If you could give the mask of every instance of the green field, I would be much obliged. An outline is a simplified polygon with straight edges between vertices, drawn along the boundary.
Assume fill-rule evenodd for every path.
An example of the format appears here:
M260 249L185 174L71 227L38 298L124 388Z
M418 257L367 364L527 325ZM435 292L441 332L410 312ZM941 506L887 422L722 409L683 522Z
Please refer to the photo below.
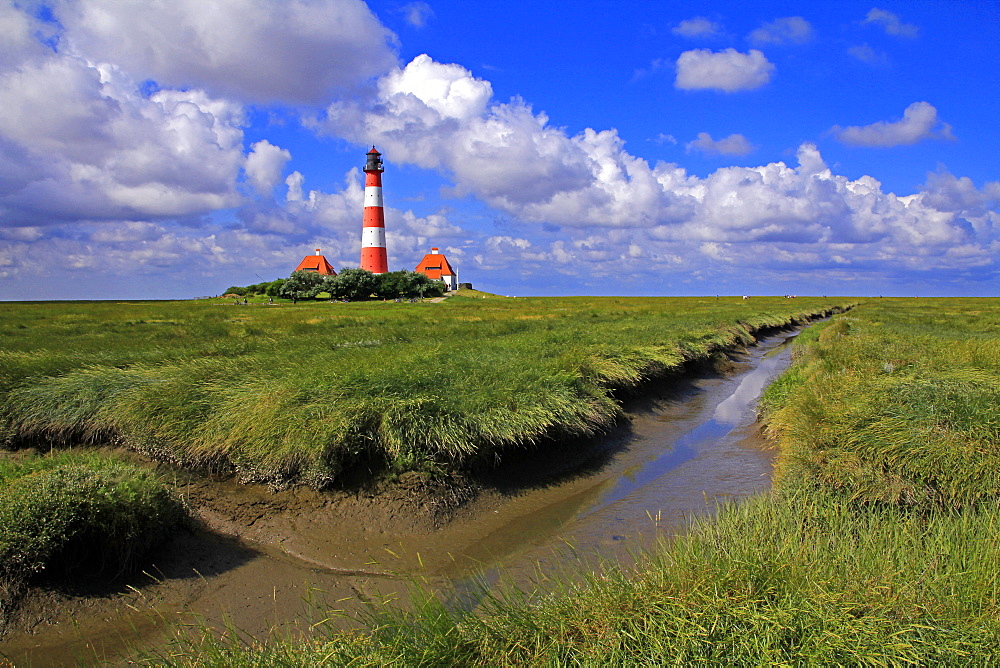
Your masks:
M473 615L448 611L430 594L412 611L372 608L369 634L322 632L309 640L276 640L254 647L189 636L150 660L173 665L401 665L788 665L996 665L1000 658L1000 519L997 457L1000 447L1000 301L992 299L871 300L798 337L795 366L765 394L765 419L781 450L775 491L742 504L723 507L715 519L696 520L687 533L649 555L633 572L611 567L585 582L535 596L513 593L492 595Z
M415 469L441 470L494 460L507 449L534 445L547 439L593 435L622 417L619 395L679 369L686 361L706 359L726 346L752 341L752 330L783 325L850 304L846 299L716 298L509 298L453 297L440 304L379 302L234 305L213 300L182 302L11 303L0 304L0 438L7 448L110 443L123 445L159 460L235 475L242 481L327 486L351 469L389 473Z

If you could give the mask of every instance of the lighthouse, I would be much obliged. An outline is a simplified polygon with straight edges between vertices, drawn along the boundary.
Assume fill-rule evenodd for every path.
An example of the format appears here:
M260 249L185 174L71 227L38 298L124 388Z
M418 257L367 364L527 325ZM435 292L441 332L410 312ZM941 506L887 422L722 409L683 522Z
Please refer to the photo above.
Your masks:
M378 274L388 273L381 177L384 169L380 154L374 146L367 154L367 160L364 170L366 175L365 184L364 207L360 267L373 273Z

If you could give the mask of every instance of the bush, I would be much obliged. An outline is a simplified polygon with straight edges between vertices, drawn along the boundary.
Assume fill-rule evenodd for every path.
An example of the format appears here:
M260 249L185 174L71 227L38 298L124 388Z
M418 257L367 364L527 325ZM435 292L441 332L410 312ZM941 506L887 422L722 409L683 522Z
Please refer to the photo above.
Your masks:
M83 569L86 573L114 577L132 569L154 544L164 537L183 517L182 507L154 474L114 458L70 452L0 467L0 630L6 622L17 599L32 576L57 563L70 572Z

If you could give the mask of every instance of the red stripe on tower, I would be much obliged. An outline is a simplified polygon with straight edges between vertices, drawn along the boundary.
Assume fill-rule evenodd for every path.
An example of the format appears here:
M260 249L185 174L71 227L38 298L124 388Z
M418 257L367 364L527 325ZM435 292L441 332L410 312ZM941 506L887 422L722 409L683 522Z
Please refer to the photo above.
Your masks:
M381 176L384 169L380 154L374 147L367 154L367 161L364 171L366 175L365 188L365 195L360 267L376 274L388 273Z

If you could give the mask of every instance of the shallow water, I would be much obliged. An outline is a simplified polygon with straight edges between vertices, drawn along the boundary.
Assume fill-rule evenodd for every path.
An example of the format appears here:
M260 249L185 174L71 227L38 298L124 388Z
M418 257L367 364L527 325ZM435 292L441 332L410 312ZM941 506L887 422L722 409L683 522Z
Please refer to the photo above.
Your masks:
M130 647L163 645L163 623L194 612L212 626L226 619L249 635L261 637L272 627L309 626L309 599L334 601L337 608L351 610L360 598L390 597L405 587L391 573L422 576L437 584L454 587L460 607L474 606L483 585L495 582L502 572L517 583L538 582L540 574L580 571L580 565L604 560L627 561L658 538L682 531L689 517L711 513L718 502L745 497L769 489L774 453L766 448L755 427L756 402L766 386L790 364L790 332L766 339L741 357L742 372L681 382L682 389L673 396L636 409L625 432L612 435L595 445L596 460L578 471L574 462L566 462L567 472L509 492L476 516L456 521L436 532L359 537L355 548L344 551L352 535L361 531L332 520L326 525L309 524L309 540L297 544L309 548L296 552L289 542L263 547L191 535L190 552L204 555L204 564L179 564L187 576L165 571L162 583L95 604L88 618L51 627L40 625L35 636L7 637L0 648L19 665L49 665L119 659ZM560 468L559 454L543 453L516 463L527 469Z
M750 368L731 377L699 380L687 395L632 419L632 434L624 451L582 486L578 480L565 486L582 488L518 516L463 549L464 558L479 565L487 582L495 580L500 569L521 583L526 577L578 567L580 560L630 560L637 551L647 548L657 539L683 530L691 516L710 514L720 502L746 497L769 489L775 452L766 446L756 427L756 404L765 387L790 365L790 343L794 332L770 338L751 350L744 361ZM468 563L458 558L444 571L461 590L472 586ZM540 497L552 494L553 489L535 493Z

